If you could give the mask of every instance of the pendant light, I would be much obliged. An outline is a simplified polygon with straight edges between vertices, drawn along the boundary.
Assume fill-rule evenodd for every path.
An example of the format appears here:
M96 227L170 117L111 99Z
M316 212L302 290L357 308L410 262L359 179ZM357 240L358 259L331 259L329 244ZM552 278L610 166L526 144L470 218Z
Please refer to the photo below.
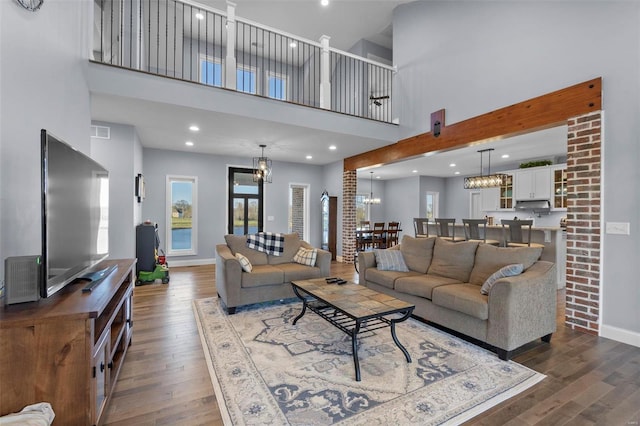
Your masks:
M490 162L491 152L495 149L491 148L480 150L479 151L481 157L480 164L480 176L464 177L464 189L472 189L496 187L501 186L507 177L505 174L491 174L490 169ZM488 164L488 174L483 176L483 168L482 161L484 152L488 152L489 161Z
M381 202L380 198L374 198L373 195L373 171L371 171L370 180L370 193L369 197L364 199L363 202L366 204L380 204Z

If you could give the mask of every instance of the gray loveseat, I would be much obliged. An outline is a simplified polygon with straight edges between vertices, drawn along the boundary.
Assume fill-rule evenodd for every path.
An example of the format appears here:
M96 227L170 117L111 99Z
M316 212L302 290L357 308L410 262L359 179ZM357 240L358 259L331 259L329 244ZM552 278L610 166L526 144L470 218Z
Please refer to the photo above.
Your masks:
M554 263L539 260L542 248L503 248L471 241L454 243L438 238L416 238L404 236L401 244L387 250L399 250L408 271L378 270L374 251L359 254L359 283L373 289L415 304L414 315L433 323L491 345L501 359L508 360L515 349L538 338L548 343L556 327L556 272ZM483 295L480 290L486 279L503 267L511 264L522 264L525 271L518 275L498 279L490 289L488 295Z
M300 248L313 249L307 242L300 240L298 233L284 234L284 251L281 256L270 255L247 247L247 236L225 235L226 244L216 245L216 289L229 314L235 313L236 307L249 304L292 297L296 297L292 290L291 281L312 278L325 277L330 275L331 253L317 248L317 254L315 265L309 266L294 262L294 257ZM251 272L245 272L235 254L240 253L248 259L252 267Z

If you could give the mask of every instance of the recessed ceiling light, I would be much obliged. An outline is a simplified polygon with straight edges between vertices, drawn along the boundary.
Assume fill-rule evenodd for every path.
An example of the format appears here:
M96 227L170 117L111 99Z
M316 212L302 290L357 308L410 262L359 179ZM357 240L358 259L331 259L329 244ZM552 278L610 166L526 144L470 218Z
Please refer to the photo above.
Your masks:
M191 125L189 128L190 131L194 132L198 132L200 130L198 126L196 125Z
M456 175L459 175L460 173L461 172L457 171L453 173Z
M293 48L297 47L297 43L295 41L291 41L293 42L290 42L289 46L292 48Z
M328 149L332 150L336 150L338 148L334 145L332 145L328 147L330 148Z
M187 146L194 146L194 143L191 141L186 141L185 144Z
M504 154L500 157L503 158L509 158L509 154Z
M416 173L419 171L415 170L412 170L412 173Z
M450 162L449 167L454 167L457 165L455 163L451 163Z
M200 20L204 19L204 14L199 12L195 14L195 17Z
M312 159L313 157L311 155L307 155L306 158L308 160Z
M380 176L376 176L376 179L381 179L381 177Z
M322 6L328 6L329 2L329 0L321 0L321 2L320 2Z

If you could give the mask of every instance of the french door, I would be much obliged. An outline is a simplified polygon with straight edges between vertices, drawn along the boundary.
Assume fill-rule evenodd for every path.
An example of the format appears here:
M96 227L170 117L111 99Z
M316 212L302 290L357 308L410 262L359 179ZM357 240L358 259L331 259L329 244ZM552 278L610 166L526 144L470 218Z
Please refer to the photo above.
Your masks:
M263 181L254 182L253 177L253 169L245 168L229 167L228 182L228 198L229 202L228 207L228 233L238 235L252 234L263 231Z

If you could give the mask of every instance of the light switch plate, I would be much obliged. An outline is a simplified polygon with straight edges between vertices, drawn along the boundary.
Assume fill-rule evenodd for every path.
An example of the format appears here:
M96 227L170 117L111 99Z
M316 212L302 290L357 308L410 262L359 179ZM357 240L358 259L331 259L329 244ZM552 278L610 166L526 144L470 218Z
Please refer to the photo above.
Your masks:
M267 221L274 221L274 216L267 216Z
M606 222L606 233L609 234L630 235L630 223L626 222Z

